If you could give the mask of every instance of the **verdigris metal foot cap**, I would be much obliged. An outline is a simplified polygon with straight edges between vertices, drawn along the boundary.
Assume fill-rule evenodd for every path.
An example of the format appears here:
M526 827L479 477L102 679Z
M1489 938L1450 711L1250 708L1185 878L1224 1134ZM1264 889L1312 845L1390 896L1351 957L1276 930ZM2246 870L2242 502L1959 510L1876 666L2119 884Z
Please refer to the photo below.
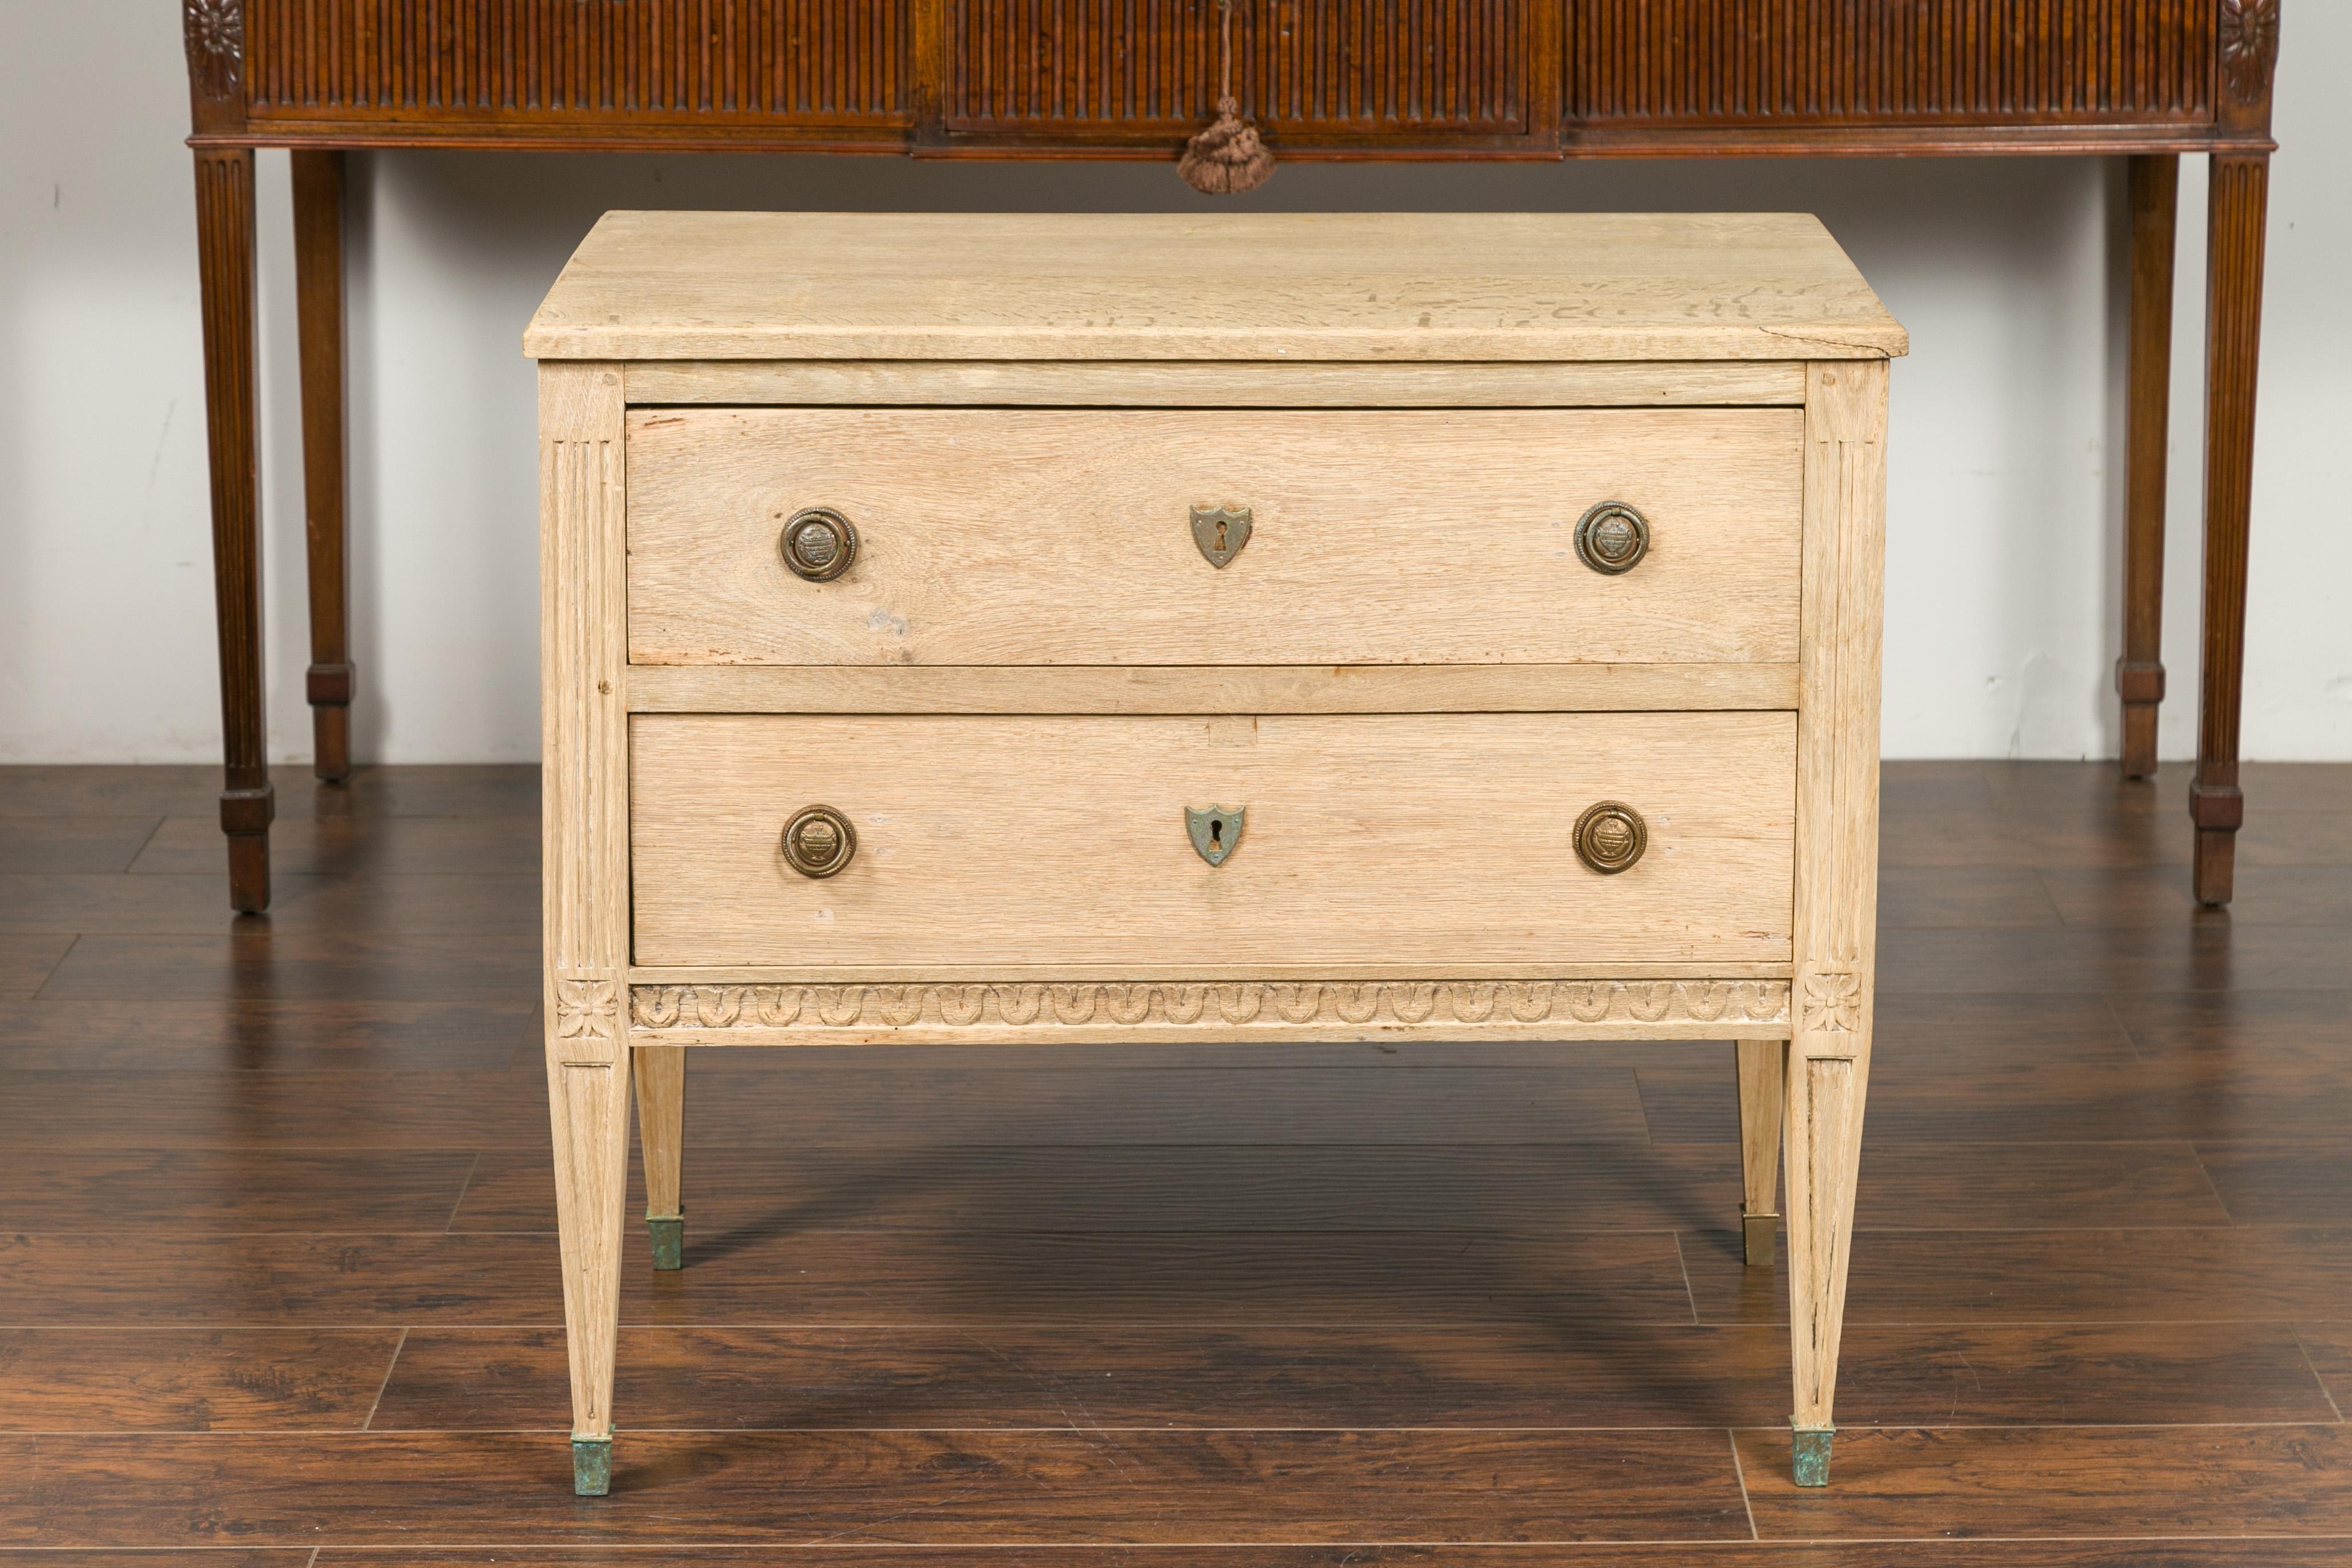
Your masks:
M1743 1229L1744 1262L1748 1267L1770 1267L1774 1261L1780 1216L1776 1212L1742 1212Z
M610 1488L612 1463L612 1438L573 1438L572 1444L574 1470L574 1495L585 1497L608 1495Z
M647 1216L646 1222L651 1247L653 1268L657 1270L677 1270L682 1268L683 1215Z
M1796 1485L1806 1487L1826 1487L1829 1483L1834 1427L1809 1428L1792 1426L1793 1451L1793 1479Z

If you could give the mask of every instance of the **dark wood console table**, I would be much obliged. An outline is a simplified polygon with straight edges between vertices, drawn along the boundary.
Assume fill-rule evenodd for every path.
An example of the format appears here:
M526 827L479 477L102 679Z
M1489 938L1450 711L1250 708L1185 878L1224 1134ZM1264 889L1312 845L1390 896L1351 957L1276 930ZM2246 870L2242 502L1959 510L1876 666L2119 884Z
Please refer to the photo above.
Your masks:
M2252 458L2278 0L1234 0L1234 89L1282 159L1552 159L1568 156L2119 154L2129 158L2133 243L2124 646L2116 666L2128 777L2155 768L2170 326L2178 155L2210 156L2203 659L2199 763L2189 793L2197 897L2216 905L2231 897ZM349 770L341 234L342 151L375 147L877 153L937 156L1169 159L1214 112L1220 20L1215 0L183 0L192 91L226 773L222 808L236 909L266 909L273 795L265 763L258 582L253 149L292 150L318 776L340 780Z

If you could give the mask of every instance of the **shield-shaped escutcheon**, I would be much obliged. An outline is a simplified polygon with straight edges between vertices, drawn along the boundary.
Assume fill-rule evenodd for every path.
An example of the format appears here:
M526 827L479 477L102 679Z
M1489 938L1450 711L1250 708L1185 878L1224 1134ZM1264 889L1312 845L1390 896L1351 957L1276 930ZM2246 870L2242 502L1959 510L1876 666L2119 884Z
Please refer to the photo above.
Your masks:
M1222 569L1229 563L1247 543L1253 531L1252 510L1248 506L1238 507L1193 505L1191 509L1191 529L1197 547L1213 566Z
M1214 805L1203 808L1187 808L1185 813L1188 836L1196 853L1211 867L1220 867L1236 848L1244 827L1245 807L1229 808Z

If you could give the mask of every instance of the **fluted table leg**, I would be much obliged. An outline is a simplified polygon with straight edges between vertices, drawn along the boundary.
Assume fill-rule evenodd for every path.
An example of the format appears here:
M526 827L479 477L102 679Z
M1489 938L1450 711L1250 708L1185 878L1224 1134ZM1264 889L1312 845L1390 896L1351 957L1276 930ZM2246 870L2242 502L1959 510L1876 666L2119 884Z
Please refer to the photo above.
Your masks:
M2128 778L2148 778L2158 770L2158 709L2166 693L2166 673L2161 659L2164 549L2179 159L2175 153L2130 158L2131 275L2127 412L2126 518L2124 559L2123 649L2116 668L2116 686L2122 703L2122 773Z
M2243 818L2243 799L2239 787L2239 755L2256 387L2264 256L2268 154L2231 154L2213 157L2210 191L2207 375L2207 455L2204 554L2203 648L2199 757L2189 805L2197 835L2193 881L2196 899L2208 906L2229 903L2233 892L2234 836Z
M268 827L274 816L274 793L267 770L261 661L261 613L256 379L254 156L250 151L205 149L194 154L225 765L219 816L228 843L231 905L244 913L264 910L270 900Z
M343 258L343 153L296 150L291 155L306 504L310 657L306 694L314 714L314 774L322 781L341 782L350 773L349 709L354 692L349 632L346 500L346 419Z

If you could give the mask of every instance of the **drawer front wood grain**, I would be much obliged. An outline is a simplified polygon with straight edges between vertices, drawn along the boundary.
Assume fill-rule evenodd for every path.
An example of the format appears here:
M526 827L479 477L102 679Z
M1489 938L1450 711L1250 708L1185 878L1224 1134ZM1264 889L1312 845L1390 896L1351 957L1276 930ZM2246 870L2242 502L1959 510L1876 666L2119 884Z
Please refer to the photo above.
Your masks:
M908 666L1791 662L1797 658L1801 411L1794 409L1181 411L790 407L636 410L629 420L629 637L633 663ZM837 509L856 526L859 552L846 574L817 584L793 575L777 549L786 518L814 505ZM1577 555L1575 526L1590 507L1614 500L1638 508L1651 527L1649 554L1620 576L1598 574ZM1205 559L1190 529L1193 506L1250 508L1248 543L1222 570Z
M1776 963L1790 959L1795 718L1787 712L1273 716L1255 718L644 715L632 722L635 961L640 965L1032 969L1040 965L1171 967L1422 965L1451 974L1570 963ZM1648 849L1632 869L1604 877L1580 862L1570 838L1580 813L1604 798L1629 803L1647 819ZM778 837L787 819L814 803L835 807L855 826L856 857L837 875L814 880L786 865ZM1187 838L1187 807L1245 808L1239 843L1221 866L1209 866Z

